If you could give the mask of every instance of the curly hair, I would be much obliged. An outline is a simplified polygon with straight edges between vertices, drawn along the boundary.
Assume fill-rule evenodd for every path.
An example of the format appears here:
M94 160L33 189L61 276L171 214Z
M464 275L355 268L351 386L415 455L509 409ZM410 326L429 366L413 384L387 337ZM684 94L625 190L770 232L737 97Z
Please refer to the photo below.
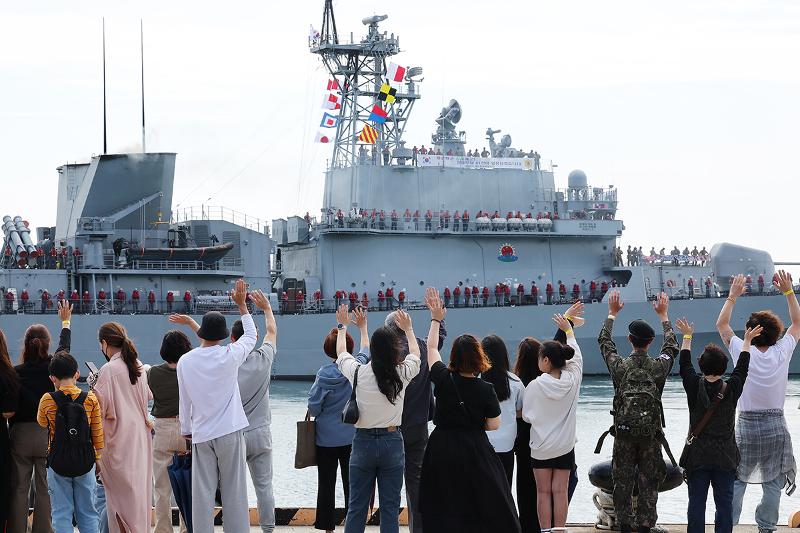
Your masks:
M773 312L764 310L752 313L749 318L746 324L746 328L752 328L759 325L763 327L762 333L753 339L752 344L759 347L769 347L775 345L780 338L784 329L784 325L781 319Z

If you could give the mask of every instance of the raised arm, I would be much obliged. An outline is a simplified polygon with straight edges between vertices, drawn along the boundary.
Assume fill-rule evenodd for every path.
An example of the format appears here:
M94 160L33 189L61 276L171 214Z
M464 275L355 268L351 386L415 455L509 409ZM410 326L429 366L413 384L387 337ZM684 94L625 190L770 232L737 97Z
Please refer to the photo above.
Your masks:
M753 328L747 328L744 335L742 350L737 361L734 369L728 381L728 385L735 399L740 397L749 372L750 354L750 350L752 339L759 335L763 330L763 326L757 326Z
M691 357L691 348L694 329L694 324L687 321L686 318L681 318L676 321L676 327L683 337L679 359L680 373L685 390L690 390L686 387L691 387L697 383L697 374L694 368Z
M71 345L71 327L72 304L66 300L62 300L57 303L58 309L58 313L62 328L59 337L59 345L54 353L65 351L69 353Z
M584 325L585 321L583 317L584 311L584 305L582 301L577 301L563 314L564 318L571 322L573 327L580 327Z
M247 296L247 287L243 279L239 279L236 283L231 298L237 306L241 317L244 332L242 336L232 344L227 346L236 359L239 365L241 364L255 347L257 336L255 325L246 304Z
M566 337L566 344L573 348L574 352L575 352L572 358L567 363L567 370L571 371L579 377L582 375L583 365L583 359L581 351L574 334L573 327L569 320L564 316L556 313L553 318L554 321L560 330L563 331Z
M800 305L794 292L791 279L786 271L778 270L778 285L782 293L786 296L791 323L787 331L796 341L800 339Z
M168 320L170 323L183 325L188 327L196 334L200 328L200 326L191 316L178 314L172 314L168 316Z
M428 286L425 296L425 302L429 309L431 314L430 328L427 340L427 363L430 369L437 361L442 361L439 350L440 344L440 337L439 339L440 327L446 314L446 310L437 289Z
M613 377L613 368L620 360L615 343L612 336L614 323L618 314L624 308L624 303L621 299L619 291L613 290L608 295L608 307L609 313L607 319L605 320L599 336L598 341L601 353Z
M408 345L410 355L415 355L418 359L420 356L420 348L414 333L412 321L410 316L405 311L399 310L397 313L395 322L400 329L404 331Z
M729 295L724 303L717 320L716 326L725 347L729 347L731 340L735 334L730 324L733 309L737 298L743 294L745 289L745 275L739 274L734 279L729 291Z
M348 311L348 304L342 304L336 309L337 331L337 338L336 349L337 357L343 353L347 352L347 326L350 321L350 315Z
M367 313L365 309L359 306L354 310L352 322L358 327L360 334L360 353L367 353L369 349L370 339L368 327Z
M264 342L276 347L277 329L276 321L273 313L269 299L261 290L256 290L251 293L251 298L254 304L263 312L265 318L266 334L265 332Z
M664 342L661 349L661 356L665 355L670 358L668 365L670 371L673 363L679 351L677 340L668 316L669 298L665 292L661 292L657 297L653 304L653 308L659 319L662 325L663 329Z

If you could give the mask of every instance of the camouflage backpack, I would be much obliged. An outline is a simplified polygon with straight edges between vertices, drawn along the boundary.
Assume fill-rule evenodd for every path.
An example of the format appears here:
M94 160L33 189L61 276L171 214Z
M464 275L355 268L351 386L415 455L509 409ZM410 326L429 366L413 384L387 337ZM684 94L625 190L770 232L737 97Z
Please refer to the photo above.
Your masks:
M640 440L652 440L657 438L662 432L664 425L663 410L661 402L661 390L653 377L649 367L649 358L630 358L625 361L626 369L622 379L619 383L613 402L614 432L615 437Z
M661 388L654 378L651 367L653 360L648 357L635 358L631 357L625 360L625 371L621 380L616 385L612 411L613 425L601 435L595 450L596 455L600 453L605 438L609 433L614 437L628 440L647 441L656 440L660 442L674 466L677 464L666 440L663 430L665 424L661 399Z

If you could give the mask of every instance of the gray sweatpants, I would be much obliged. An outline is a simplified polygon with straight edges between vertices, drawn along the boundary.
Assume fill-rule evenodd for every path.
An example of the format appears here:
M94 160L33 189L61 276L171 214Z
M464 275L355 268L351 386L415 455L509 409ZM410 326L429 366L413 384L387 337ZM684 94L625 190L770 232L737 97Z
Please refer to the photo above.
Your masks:
M273 492L273 474L271 433L268 425L263 427L244 432L246 448L246 457L257 499L260 527L264 533L273 533L275 529L275 502Z
M223 530L227 533L249 533L249 514L245 466L246 458L244 437L241 430L212 440L192 445L192 510L193 532L198 533L214 533L214 513L216 489L220 488L223 505Z

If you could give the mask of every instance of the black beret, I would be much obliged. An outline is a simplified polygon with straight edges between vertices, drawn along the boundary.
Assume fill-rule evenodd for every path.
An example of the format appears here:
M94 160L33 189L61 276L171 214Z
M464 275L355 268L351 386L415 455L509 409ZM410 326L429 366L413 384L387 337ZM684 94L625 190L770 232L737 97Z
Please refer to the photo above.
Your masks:
M636 319L630 323L628 328L631 336L643 340L652 340L655 336L655 331L647 322L641 319Z

